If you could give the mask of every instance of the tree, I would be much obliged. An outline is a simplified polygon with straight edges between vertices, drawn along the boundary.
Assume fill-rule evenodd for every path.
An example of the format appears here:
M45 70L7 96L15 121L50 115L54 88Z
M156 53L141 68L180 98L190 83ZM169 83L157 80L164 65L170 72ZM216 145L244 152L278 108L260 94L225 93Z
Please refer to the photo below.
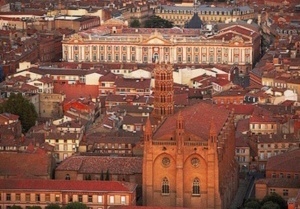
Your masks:
M171 22L162 18L158 16L152 16L147 20L145 22L145 28L172 28L173 26L173 22Z
M21 93L16 94L12 93L6 102L4 102L3 107L1 111L3 112L7 112L9 113L19 115L23 130L23 133L27 132L33 125L34 127L38 115L33 104L30 101L23 97Z
M13 206L9 208L13 209L22 209L22 207L21 206L13 205Z
M261 205L263 205L267 202L271 202L270 201L274 203L277 203L279 205L280 209L285 209L287 208L287 204L285 200L279 195L277 193L273 193L269 195L266 195L261 202Z
M135 18L131 20L133 21L130 22L130 27L135 28L140 28L141 26L141 24L139 20Z
M269 202L265 202L261 208L262 209L280 209L280 206L278 204L271 201L267 201Z
M109 170L107 170L106 175L105 181L109 181L109 177L110 173L109 175Z
M247 200L244 205L244 208L247 209L260 209L261 206L258 200L254 199L249 199L251 200Z
M44 208L47 209L61 209L61 207L57 204L52 203L48 205Z
M85 204L78 202L70 202L72 203L68 203L64 208L65 209L88 209L88 208Z
M101 170L100 179L101 180L103 181L104 179L104 175L103 170Z
M43 209L39 206L30 206L29 209Z

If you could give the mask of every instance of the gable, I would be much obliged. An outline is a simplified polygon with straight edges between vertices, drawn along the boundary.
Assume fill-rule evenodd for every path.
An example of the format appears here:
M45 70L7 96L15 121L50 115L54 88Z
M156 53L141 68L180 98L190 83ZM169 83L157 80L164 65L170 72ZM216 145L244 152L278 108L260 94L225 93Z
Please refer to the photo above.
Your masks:
M165 44L165 41L162 40L158 38L154 38L149 40L145 43L150 44L163 44L161 45Z

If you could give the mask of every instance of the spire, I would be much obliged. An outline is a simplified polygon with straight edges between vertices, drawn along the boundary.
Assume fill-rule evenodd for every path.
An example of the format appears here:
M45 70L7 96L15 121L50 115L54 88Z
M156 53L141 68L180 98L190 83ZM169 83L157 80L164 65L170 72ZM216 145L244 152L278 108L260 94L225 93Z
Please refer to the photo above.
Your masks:
M149 141L151 140L152 132L152 128L150 118L148 117L145 125L144 136L144 141Z
M214 118L212 117L210 125L210 135L216 135L217 134L215 122L214 124Z
M180 154L182 153L182 149L184 145L184 120L182 114L181 110L180 112L179 110L178 115L176 121L176 133L177 149L177 153Z
M179 111L176 122L176 129L184 129L184 123L182 113L183 112Z
M212 117L210 125L209 136L210 134L210 142L216 142L217 132L216 126L214 120L214 118Z

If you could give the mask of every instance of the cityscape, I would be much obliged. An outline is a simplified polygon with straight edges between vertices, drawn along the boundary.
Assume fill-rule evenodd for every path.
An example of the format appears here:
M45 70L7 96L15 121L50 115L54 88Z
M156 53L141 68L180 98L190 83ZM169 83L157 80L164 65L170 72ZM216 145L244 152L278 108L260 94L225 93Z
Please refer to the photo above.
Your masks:
M300 209L300 0L81 0L0 0L0 209Z

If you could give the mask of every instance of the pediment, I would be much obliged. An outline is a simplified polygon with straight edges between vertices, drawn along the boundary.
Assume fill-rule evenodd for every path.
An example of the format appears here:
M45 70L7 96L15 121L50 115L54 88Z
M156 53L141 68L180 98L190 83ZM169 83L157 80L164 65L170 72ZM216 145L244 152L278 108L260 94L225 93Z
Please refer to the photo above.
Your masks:
M79 43L83 42L83 37L77 33L74 34L70 37L68 42L75 43Z
M235 43L236 44L240 43L244 43L244 38L243 40L242 36L241 36L235 35L237 36L233 36L231 40L231 42Z
M164 38L161 33L159 33L156 29L150 36L149 38L143 41L142 40L142 44L157 45L169 45L172 43L168 40L164 39Z
M162 40L158 38L154 38L149 40L146 42L149 44L164 44L166 43Z
M164 39L156 37L151 37L153 38L150 38L144 41L143 44L156 45L168 45L172 44L168 41Z

